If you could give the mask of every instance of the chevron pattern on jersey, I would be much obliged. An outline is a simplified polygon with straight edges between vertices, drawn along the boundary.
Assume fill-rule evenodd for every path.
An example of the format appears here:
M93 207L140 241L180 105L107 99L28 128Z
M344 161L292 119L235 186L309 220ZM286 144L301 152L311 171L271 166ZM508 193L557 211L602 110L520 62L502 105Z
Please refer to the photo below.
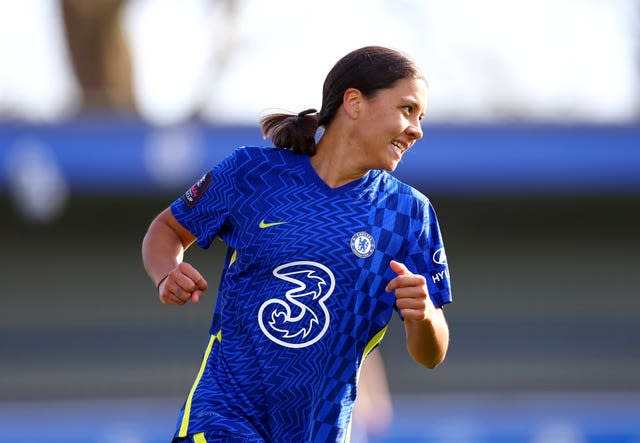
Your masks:
M344 441L356 393L356 378L365 348L371 339L389 323L394 309L395 296L384 291L385 286L395 275L388 266L391 258L405 263L427 277L430 272L444 272L433 267L432 254L443 244L427 198L382 171L372 171L361 179L336 189L329 188L315 173L308 158L283 149L265 148L242 148L211 170L211 183L192 208L181 197L172 204L173 215L206 247L219 235L235 252L235 262L224 269L211 329L222 329L222 340L215 343L191 403L189 432L223 432L276 442ZM362 259L351 250L350 239L357 232L366 232L374 238L376 248L370 256ZM433 290L439 303L450 301L448 281L443 278Z

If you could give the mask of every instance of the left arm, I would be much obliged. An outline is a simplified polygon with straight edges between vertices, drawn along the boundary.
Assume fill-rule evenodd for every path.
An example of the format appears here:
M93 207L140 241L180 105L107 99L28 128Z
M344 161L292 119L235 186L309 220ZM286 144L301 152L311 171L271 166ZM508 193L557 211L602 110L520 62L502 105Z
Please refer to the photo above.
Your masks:
M362 363L358 384L357 396L353 411L353 425L359 428L368 435L378 435L382 434L387 430L391 423L393 414L393 410L386 373L382 356L379 349L374 349L365 359Z
M449 330L445 319L443 310L434 306L429 296L425 278L421 275L410 272L404 264L392 260L389 265L397 275L394 279L390 281L386 288L388 292L395 291L396 299L396 304L404 320L407 347L410 354L415 361L432 370L444 360L448 348L449 340Z

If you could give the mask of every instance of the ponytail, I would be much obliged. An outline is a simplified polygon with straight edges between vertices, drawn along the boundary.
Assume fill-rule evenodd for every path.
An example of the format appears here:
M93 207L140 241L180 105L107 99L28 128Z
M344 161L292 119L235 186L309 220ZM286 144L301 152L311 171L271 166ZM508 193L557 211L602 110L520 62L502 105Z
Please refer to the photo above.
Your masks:
M285 148L290 149L297 153L313 156L316 152L316 146L315 135L319 125L319 121L316 109L308 109L295 115L282 113L278 114L271 114L266 116L261 119L260 123L262 130L262 134L264 138L270 137L275 147Z

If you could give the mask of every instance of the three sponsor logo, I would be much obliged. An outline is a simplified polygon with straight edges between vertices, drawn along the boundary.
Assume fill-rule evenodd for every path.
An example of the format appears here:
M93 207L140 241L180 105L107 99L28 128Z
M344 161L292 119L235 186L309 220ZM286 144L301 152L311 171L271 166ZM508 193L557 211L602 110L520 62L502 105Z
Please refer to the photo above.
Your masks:
M330 315L325 303L333 293L335 286L335 278L333 273L328 267L313 261L295 261L278 266L272 272L275 277L292 284L293 288L286 291L282 298L273 298L266 301L261 305L258 314L258 323L263 333L273 342L288 348L303 348L314 344L324 336L330 324Z

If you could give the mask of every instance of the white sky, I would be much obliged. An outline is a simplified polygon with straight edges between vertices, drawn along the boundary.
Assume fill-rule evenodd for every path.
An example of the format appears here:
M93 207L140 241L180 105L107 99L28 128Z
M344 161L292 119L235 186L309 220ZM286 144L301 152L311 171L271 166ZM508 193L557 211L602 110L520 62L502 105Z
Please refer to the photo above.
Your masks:
M325 0L321 3L297 0L241 0L236 23L225 21L219 0L131 0L123 17L134 60L136 101L142 114L156 123L177 123L198 109L206 119L228 123L254 123L263 115L277 108L295 111L320 106L322 82L335 61L352 49L373 43L398 48L412 55L424 70L431 84L427 120L437 122L514 120L615 122L636 120L640 114L640 47L640 0ZM0 114L39 120L54 120L74 112L79 94L66 55L57 3L53 0L0 1ZM233 44L222 69L213 64L229 41Z

